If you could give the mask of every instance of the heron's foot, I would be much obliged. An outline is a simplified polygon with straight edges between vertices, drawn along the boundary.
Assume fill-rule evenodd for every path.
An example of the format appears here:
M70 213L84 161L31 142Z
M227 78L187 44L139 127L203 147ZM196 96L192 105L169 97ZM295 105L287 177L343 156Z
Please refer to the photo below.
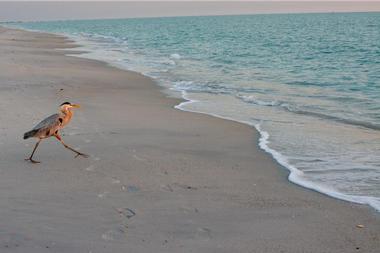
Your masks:
M31 158L26 158L25 161L29 161L36 164L38 163L42 163L39 161L37 161Z
M79 152L75 152L78 154L74 157L77 158L79 156L83 156L84 158L88 158L89 156L89 155Z

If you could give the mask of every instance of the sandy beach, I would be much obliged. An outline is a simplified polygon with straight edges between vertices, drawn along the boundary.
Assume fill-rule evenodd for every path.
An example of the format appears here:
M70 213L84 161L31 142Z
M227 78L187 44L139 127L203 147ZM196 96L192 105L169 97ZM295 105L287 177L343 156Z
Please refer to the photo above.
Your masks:
M258 148L258 133L249 126L201 114L180 111L173 108L180 100L168 97L151 79L140 74L115 68L101 62L66 55L75 45L66 38L49 34L28 32L0 27L0 188L0 252L90 252L94 253L115 252L290 252L353 252L374 253L380 250L380 215L372 208L334 199L287 182L288 171L280 166L266 153ZM59 105L66 100L83 106L75 114L72 122L63 132L63 138L69 144L89 154L89 158L76 157L53 139L43 141L35 156L42 164L32 164L23 160L32 152L35 140L23 140L22 135L45 117L56 112Z

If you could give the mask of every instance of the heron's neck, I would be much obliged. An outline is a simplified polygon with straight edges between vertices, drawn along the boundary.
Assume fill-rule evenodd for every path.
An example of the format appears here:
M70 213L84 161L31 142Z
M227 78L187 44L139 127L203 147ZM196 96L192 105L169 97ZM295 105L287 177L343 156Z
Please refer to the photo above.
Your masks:
M61 113L64 114L65 117L70 118L72 117L73 113L70 109L65 109L67 110L61 110Z

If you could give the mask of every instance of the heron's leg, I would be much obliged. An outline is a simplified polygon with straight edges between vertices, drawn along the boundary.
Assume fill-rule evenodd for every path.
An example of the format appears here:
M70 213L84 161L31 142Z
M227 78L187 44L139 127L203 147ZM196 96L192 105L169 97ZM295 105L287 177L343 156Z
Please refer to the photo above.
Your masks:
M77 154L76 157L80 156L87 157L85 158L89 157L88 155L80 152L72 148L63 142L63 141L60 135L59 134L55 134L54 137L58 139L64 146L66 148L76 153Z
M38 161L33 160L33 158L32 158L35 152L41 141L41 138L36 144L32 152L32 153L29 158L28 158L24 160L28 160L32 162L33 163L41 163Z

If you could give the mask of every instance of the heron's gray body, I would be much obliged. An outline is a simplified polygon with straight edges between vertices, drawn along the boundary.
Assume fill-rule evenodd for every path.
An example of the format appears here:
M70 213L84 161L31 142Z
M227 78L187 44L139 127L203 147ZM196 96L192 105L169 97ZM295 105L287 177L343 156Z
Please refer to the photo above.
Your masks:
M68 124L71 119L72 115L72 111L69 111L65 112L61 112L57 114L54 114L46 118L39 123L30 131L25 133L24 135L24 139L27 139L33 137L41 139L47 138L53 136L53 135L58 133L58 131Z

